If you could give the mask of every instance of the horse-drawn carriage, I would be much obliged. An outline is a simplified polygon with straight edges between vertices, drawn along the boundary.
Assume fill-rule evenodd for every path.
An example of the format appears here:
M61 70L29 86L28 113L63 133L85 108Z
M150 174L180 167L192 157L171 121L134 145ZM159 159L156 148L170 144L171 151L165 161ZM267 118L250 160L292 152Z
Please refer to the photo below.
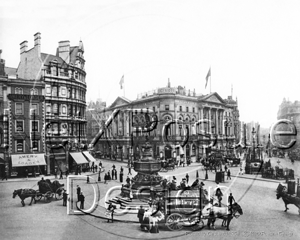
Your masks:
M176 163L174 159L170 158L171 159L165 159L161 161L161 165L162 167L160 171L163 172L167 172L169 170L174 170L175 168Z
M45 202L49 202L53 199L54 195L57 200L61 200L63 197L63 193L64 187L63 189L64 184L60 184L59 181L56 180L51 183L50 179L44 180L42 178L42 180L38 182L39 189L38 190L30 189L28 188L15 190L13 193L13 197L14 199L17 195L20 197L22 206L26 206L25 205L24 199L31 197L31 201L29 205L31 205L34 199L34 203L35 203L43 198L44 198Z
M36 194L35 199L38 201L42 199L40 198L44 198L45 202L50 202L53 198L55 195L55 199L60 200L64 197L63 196L64 184L60 184L59 181L56 180L51 183L52 182L48 179L46 180L41 180L38 182L39 190L36 191Z
M228 231L230 222L233 217L238 217L238 213L242 216L243 212L240 206L236 203L233 204L232 209L230 209L226 206L219 207L212 204L213 198L209 199L207 191L201 187L197 186L193 188L187 188L183 190L166 190L163 197L160 195L155 197L155 200L151 202L149 210L145 214L142 222L141 227L150 231L152 226L161 223L165 225L169 230L173 231L180 230L184 227L190 227L194 231L200 230L205 226L204 221L208 220L208 227L211 223L214 228L214 223L217 218L223 219L222 226L226 226Z

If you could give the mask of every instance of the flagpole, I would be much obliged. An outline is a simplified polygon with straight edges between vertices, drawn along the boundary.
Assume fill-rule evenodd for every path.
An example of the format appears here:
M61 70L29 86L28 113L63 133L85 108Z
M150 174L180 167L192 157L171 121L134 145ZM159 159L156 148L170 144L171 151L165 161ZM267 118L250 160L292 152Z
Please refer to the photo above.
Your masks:
M123 95L125 98L125 82L123 78ZM124 77L124 74L123 75Z
M210 75L210 94L211 92L211 73Z

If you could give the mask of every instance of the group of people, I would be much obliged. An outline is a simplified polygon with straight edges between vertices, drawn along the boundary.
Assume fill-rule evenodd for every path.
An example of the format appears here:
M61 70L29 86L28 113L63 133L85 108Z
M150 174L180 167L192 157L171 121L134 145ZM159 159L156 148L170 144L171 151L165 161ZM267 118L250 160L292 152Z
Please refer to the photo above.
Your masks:
M84 205L85 197L83 194L79 185L77 185L77 202L80 202L80 209L84 209Z
M117 180L117 172L116 167L114 164L112 167L112 171L108 170L108 171L109 172L105 173L104 178L104 183L107 184L107 181L113 180ZM124 170L122 166L121 166L119 175L119 179L122 184L123 180Z

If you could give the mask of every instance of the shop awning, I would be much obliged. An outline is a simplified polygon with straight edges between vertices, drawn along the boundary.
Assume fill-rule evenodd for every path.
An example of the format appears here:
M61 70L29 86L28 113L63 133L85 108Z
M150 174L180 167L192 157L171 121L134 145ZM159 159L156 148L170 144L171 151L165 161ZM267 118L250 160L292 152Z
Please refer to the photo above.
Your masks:
M94 162L96 162L96 159L87 151L83 151L82 153L87 157L89 161Z
M77 164L81 164L88 163L88 162L84 156L81 152L71 152L70 154L74 160Z
M11 153L12 167L16 167L33 166L42 165L46 165L44 154L20 154L16 155Z

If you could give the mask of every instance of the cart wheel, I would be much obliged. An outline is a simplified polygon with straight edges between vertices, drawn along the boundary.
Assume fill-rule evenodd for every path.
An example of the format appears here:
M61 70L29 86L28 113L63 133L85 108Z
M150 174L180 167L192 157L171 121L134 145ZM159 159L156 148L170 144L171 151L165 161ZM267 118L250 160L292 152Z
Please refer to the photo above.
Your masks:
M42 196L42 194L41 193L37 191L37 192L34 198L35 198L36 202L37 201L41 200Z
M53 200L54 193L49 191L47 192L46 192L44 196L45 200L45 202L51 202L52 198Z
M62 187L60 188L58 188L55 193L55 197L57 200L61 200L63 197L63 192L64 188Z
M194 231L202 230L204 228L204 224L203 220L199 219L199 216L195 216L191 218L191 222L194 222L194 225L191 226L191 229Z
M169 215L166 220L166 225L169 229L170 230L172 231L177 230L181 230L183 227L183 225L181 221L182 219L182 215L177 213L172 213L174 214Z

